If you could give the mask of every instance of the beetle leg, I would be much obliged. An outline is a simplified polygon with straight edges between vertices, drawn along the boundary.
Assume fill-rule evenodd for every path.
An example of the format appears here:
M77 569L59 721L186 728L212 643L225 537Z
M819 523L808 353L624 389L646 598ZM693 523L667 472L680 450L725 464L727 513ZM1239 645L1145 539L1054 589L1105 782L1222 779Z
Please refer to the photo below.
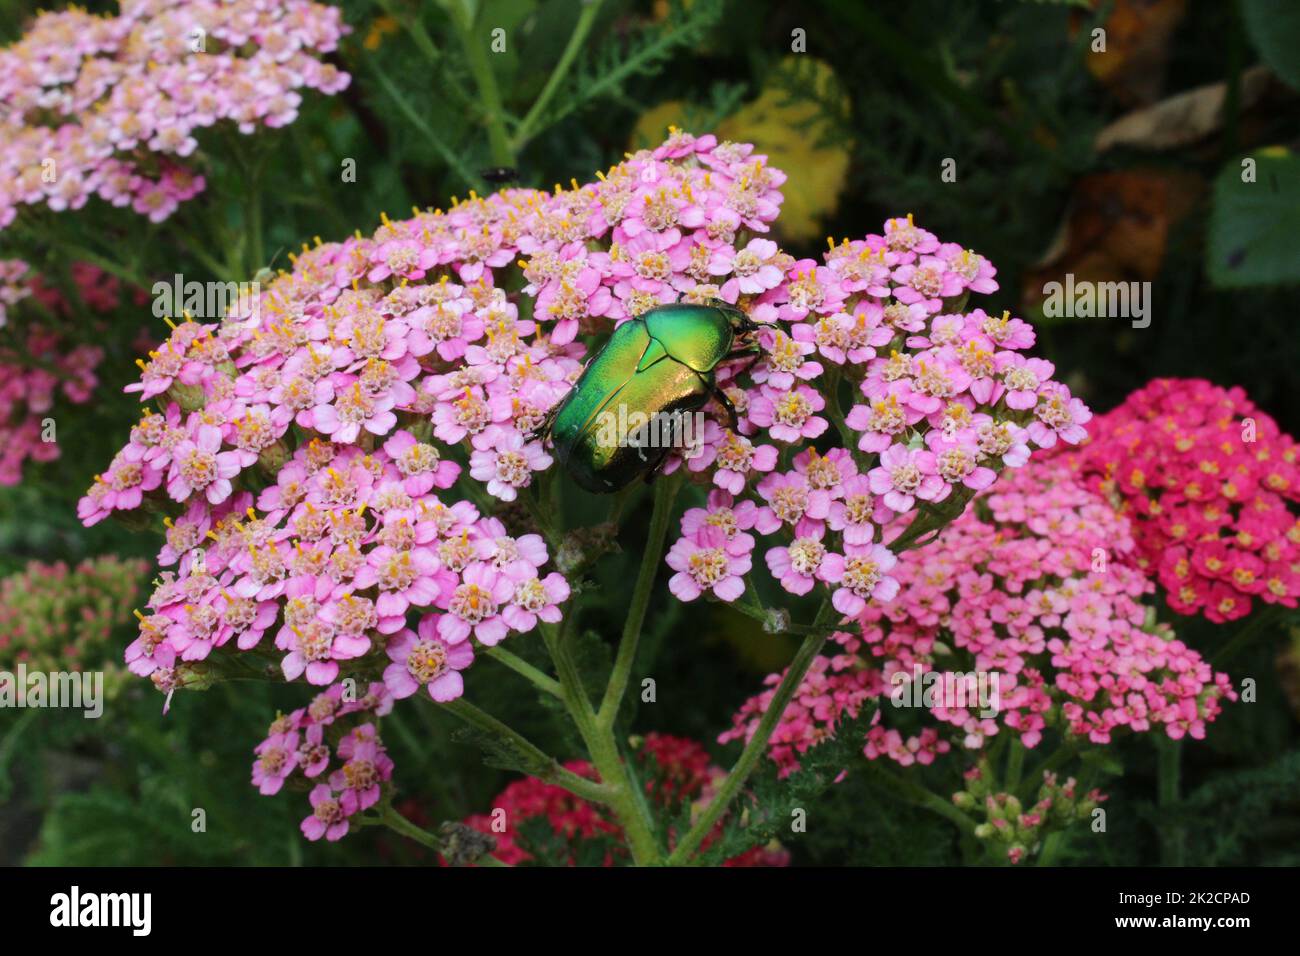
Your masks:
M759 343L755 342L735 349L727 356L728 360L747 356L751 356L750 360L740 370L735 373L735 377L749 373L765 353Z
M719 402L728 418L730 430L734 433L738 433L738 419L736 410L734 405L721 388L714 385L712 391L712 397Z
M536 440L540 439L544 443L557 416L560 408L564 403L563 398L554 404L548 411L543 420L528 433L529 440Z

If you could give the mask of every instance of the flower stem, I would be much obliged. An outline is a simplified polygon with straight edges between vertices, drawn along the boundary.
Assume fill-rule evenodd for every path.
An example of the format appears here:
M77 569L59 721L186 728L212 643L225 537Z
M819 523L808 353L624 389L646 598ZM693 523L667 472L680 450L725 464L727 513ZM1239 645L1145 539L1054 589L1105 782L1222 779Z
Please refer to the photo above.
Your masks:
M518 499L525 507L550 547L554 550L558 550L562 542L561 534L553 525L549 519L540 499L532 494L532 488L525 488L519 494Z
M1014 793L1019 788L1026 749L1017 736L1010 739L1010 749L1007 760L1006 777L1004 787L1006 791Z
M906 802L916 805L944 817L956 825L963 834L973 835L976 823L956 806L923 786L894 774L881 764L881 759L865 761L872 778Z
M525 757L532 765L527 772L544 781L559 786L584 799L603 804L609 804L613 796L610 787L588 780L566 769L553 757L547 754L512 728L464 699L460 698L440 705L459 718L500 741L510 750Z
M514 653L499 646L485 648L484 653L527 679L541 690L556 697L562 697L562 691L559 683Z
M480 183L481 179L460 156L457 152L447 145L420 115L384 71L372 59L371 66L381 86L414 128L422 133L448 166L455 171L466 184L472 186Z
M1073 742L1068 737L1063 739L1059 746L1040 763L1027 776L1023 776L1022 789L1016 794L1025 800L1029 800L1037 787L1043 783L1044 774L1055 770L1076 755L1076 749Z
M613 727L623 700L634 663L643 625L655 579L658 573L674 504L680 485L680 476L671 476L658 479L655 486L654 505L645 546L617 654L606 690L596 717L598 727L606 731Z
M1218 668L1222 666L1245 647L1264 629L1281 618L1283 613L1279 606L1273 605L1254 615L1252 619L1210 657L1211 666Z
M638 865L656 865L662 857L655 835L654 822L643 796L637 788L622 759L611 727L600 726L576 666L569 652L565 638L572 621L571 615L565 619L563 631L548 625L542 625L542 632L557 668L566 706L601 780L601 785L609 792L605 802L613 811L623 829L634 862Z
M75 247L64 243L60 250L61 257L70 262L80 260L91 264L136 288L147 290L152 286L147 278L129 267L84 247Z
M452 16L465 55L482 103L488 134L490 151L493 163L508 167L514 165L514 153L505 126L505 115L498 85L481 38L474 38L474 16L465 0L451 3Z
M844 448L848 450L855 463L865 472L868 455L861 451L858 445L858 436L848 427L840 399L840 389L841 377L838 369L832 365L828 378L826 410L839 434Z
M752 736L710 803L669 856L668 865L681 865L687 862L711 831L757 765L775 728L812 662L821 649L826 639L826 633L815 633L805 637ZM832 613L830 602L824 600L813 626L824 624Z
M1181 761L1181 742L1163 736L1157 739L1158 760L1157 769L1158 791L1158 804L1164 814L1176 813L1179 796ZM1161 862L1168 866L1182 866L1184 861L1184 834L1180 824L1166 820L1160 834Z
M1038 866L1046 867L1055 865L1055 861L1064 844L1066 834L1061 831L1049 834L1045 839L1037 862Z
M542 90L520 123L510 144L511 151L516 154L536 135L538 124L544 116L545 110L565 79L584 43L599 13L604 0L587 0L563 52Z

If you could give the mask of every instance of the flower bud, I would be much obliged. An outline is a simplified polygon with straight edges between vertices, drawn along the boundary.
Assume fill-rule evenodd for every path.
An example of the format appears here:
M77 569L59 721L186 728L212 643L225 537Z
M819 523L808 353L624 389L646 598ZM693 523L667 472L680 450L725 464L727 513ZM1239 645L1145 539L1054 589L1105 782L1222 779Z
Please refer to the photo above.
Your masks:
M176 402L182 411L187 413L204 409L206 402L206 393L201 385L186 385L177 379L173 381L165 393L166 397L172 401Z

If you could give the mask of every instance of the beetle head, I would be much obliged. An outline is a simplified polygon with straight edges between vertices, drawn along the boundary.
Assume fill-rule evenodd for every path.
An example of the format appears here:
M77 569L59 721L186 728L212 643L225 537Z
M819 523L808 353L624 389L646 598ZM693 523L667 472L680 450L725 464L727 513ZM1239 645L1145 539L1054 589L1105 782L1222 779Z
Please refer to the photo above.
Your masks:
M709 304L726 315L737 335L757 331L761 326L753 320L742 310L718 298L713 298Z

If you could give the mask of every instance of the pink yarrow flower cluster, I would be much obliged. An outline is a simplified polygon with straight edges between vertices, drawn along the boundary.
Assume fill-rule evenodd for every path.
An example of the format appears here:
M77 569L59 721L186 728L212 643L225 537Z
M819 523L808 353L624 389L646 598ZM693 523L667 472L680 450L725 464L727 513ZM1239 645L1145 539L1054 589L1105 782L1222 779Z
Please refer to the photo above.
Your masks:
M816 660L773 736L769 754L785 774L797 768L801 753L833 734L838 723L876 705L863 750L867 758L926 764L955 747L978 752L1001 733L1012 733L1028 748L1037 747L1050 727L1085 745L1108 745L1116 733L1160 731L1172 738L1202 738L1226 699L1237 699L1227 674L1215 673L1199 653L1153 622L1152 585L1141 572L1128 522L1103 499L1080 484L1059 457L1013 472L948 528L941 541L904 554L893 571L901 587L888 606L867 606L855 617L860 631L834 634L836 653ZM746 702L720 741L747 740L773 695L771 690ZM996 706L986 713L975 682L980 675L996 683ZM903 707L919 678L915 696L924 704L924 729L910 733L915 709ZM921 691L947 673L964 682L927 699Z
M299 826L306 839L337 841L349 832L351 818L378 803L386 784L391 780L394 766L378 733L377 721L392 711L394 700L382 683L371 683L360 696L354 687L339 682L316 696L307 706L277 717L270 725L266 738L255 747L251 783L265 796L275 795L288 783L309 787L310 812Z
M1295 608L1300 597L1300 522L1290 505L1300 500L1300 453L1293 438L1281 431L1274 419L1253 404L1241 387L1225 389L1203 380L1157 379L1130 395L1119 407L1099 418L1091 440L1067 458L1086 483L1113 502L1133 525L1139 566L1161 584L1170 607L1181 614L1200 614L1217 623L1244 618L1258 602Z
M93 196L159 222L204 188L204 180L186 160L196 151L201 130L219 123L234 123L241 133L290 124L296 118L305 88L332 95L347 86L350 77L322 60L347 30L336 7L299 0L122 0L119 14L95 15L79 8L38 14L25 36L0 52L0 229L8 226L23 205L43 205L56 212L81 208Z
M755 560L756 535L770 538L761 559L781 587L795 596L826 588L841 615L858 616L869 603L892 601L899 586L887 531L918 514L960 513L961 504L992 485L1001 469L1025 465L1032 449L1081 442L1092 413L1057 380L1052 363L1023 354L1035 341L1034 329L1021 319L965 308L969 294L996 291L995 270L981 255L940 241L908 217L887 222L882 233L831 245L820 260L794 260L763 240L713 264L732 270L718 293L760 322L761 359L742 381L733 365L721 370L722 385L739 415L735 432L720 414L707 424L702 446L685 457L685 468L714 486L704 509L689 511L667 559L673 593L686 602L707 594L726 602L740 598ZM835 424L844 445L821 454L811 444Z
M261 291L260 299L219 324L184 321L142 362L140 380L126 388L146 403L128 441L78 505L85 524L140 510L163 513L167 539L157 558L163 570L127 656L128 666L166 692L224 674L235 653L277 665L285 678L325 686L351 675L381 681L395 699L421 692L443 702L461 695L475 649L559 620L570 586L561 574L546 570L551 550L515 505L552 461L536 430L580 372L587 348L577 331L608 331L617 320L692 290L699 281L669 268L669 284L627 272L619 242L655 243L655 255L676 263L683 235L712 256L744 229L763 231L779 209L781 176L743 146L677 139L665 150L639 153L590 184L549 194L516 189L382 222L375 234L307 247ZM507 294L502 272L524 261L524 292ZM570 313L580 295L602 305ZM608 234L610 253L587 254Z

